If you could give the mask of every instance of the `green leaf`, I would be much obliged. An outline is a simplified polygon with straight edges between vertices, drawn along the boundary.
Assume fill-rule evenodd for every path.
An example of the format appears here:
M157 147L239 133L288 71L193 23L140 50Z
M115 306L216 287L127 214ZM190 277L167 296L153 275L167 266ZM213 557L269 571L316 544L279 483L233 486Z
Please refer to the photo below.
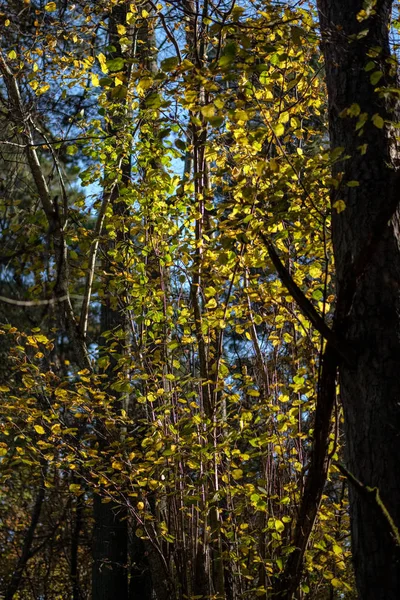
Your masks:
M382 129L384 125L384 120L380 115L376 113L377 114L373 115L372 120L373 123L377 128Z
M355 103L353 103L349 108L347 111L348 116L357 116L360 114L361 110L359 104Z
M146 100L145 103L146 107L151 108L158 108L160 107L162 103L162 99L160 95L158 93L154 92L155 93L150 94Z
M220 58L218 63L220 67L225 68L227 67L233 62L237 52L237 47L236 43L229 43L231 44L227 44Z
M381 71L376 71L372 73L370 77L370 81L372 85L376 85L380 80L383 75L383 72Z
M323 294L321 290L320 289L316 289L312 294L312 298L318 301L321 301L323 298Z
M174 56L176 57L173 57L167 58L162 61L161 62L160 66L162 70L162 71L167 72L171 71L175 69L179 62L178 57Z
M124 60L120 57L112 59L106 61L106 65L109 71L113 72L120 71L124 68Z

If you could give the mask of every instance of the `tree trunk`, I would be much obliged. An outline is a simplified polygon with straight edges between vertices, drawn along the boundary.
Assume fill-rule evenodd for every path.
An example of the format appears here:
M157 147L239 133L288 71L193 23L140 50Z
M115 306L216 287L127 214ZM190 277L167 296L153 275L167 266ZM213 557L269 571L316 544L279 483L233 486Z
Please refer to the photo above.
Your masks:
M396 84L395 63L390 61L389 34L391 4L389 0L378 0L369 18L360 21L356 16L363 7L363 0L319 0L318 5L326 68L326 77L329 99L329 123L332 150L342 146L344 159L334 165L334 177L342 176L342 181L332 195L332 231L337 274L338 297L344 299L345 310L341 317L342 335L357 357L353 368L343 363L340 368L340 388L344 410L348 471L365 486L377 488L393 522L384 513L374 491L350 483L350 504L352 524L352 544L358 593L361 600L394 600L400 597L400 551L393 538L393 524L400 525L400 470L398 464L400 453L400 295L400 217L395 196L395 186L398 181L394 156L396 151L391 125L381 120L396 120L394 102L375 91L379 70L382 74L378 85L393 88ZM346 182L357 181L358 185L347 187ZM336 204L341 199L346 205Z
M45 479L48 467L47 463L43 458L41 461L41 473L38 491L32 512L29 526L26 531L23 541L21 552L10 581L4 592L4 596L0 596L6 600L12 600L17 592L21 583L25 569L31 555L32 546L36 529L39 523L41 513L45 497Z
M100 489L99 493L94 495L93 514L94 519L92 589L92 600L128 600L128 520L127 507L112 501L104 504L104 490ZM101 333L120 330L127 334L127 320L124 312L109 292L101 307ZM128 7L128 2L113 6L109 19L108 30L110 49L109 59L130 58L129 54L124 56L119 40L118 26L125 26ZM106 177L103 194L110 194L110 205L115 216L122 217L127 206L119 199L120 186L128 186L131 180L131 156L129 150L121 158L121 184L113 185L111 191L107 188L108 184ZM111 136L124 127L126 131L130 131L130 112L127 108L125 97L115 100L110 92L109 99L111 106L108 129ZM117 229L115 240L111 238L105 241L104 246L106 252L113 249L124 240L124 233ZM108 383L115 378L116 361L111 354L111 360L107 369ZM125 399L121 393L115 404L115 411L119 412L121 408L127 409ZM117 354L125 354L126 350L126 337L118 341ZM123 71L126 85L129 86L130 70L129 62L126 62ZM106 271L113 271L105 257ZM99 440L100 447L108 444L108 440ZM103 338L101 345L107 346L107 340ZM123 106L124 111L120 111L119 103Z
M95 520L93 547L93 571L92 594L93 600L124 600L128 598L128 590L127 547L128 538L126 510L116 506L113 502L103 504L101 496L96 494L94 498L94 522Z

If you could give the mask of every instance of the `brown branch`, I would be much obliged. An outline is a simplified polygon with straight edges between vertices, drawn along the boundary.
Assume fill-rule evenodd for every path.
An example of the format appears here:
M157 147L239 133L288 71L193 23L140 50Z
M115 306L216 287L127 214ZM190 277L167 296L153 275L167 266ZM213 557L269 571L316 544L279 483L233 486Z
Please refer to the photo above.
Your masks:
M282 600L292 600L293 596L300 585L303 572L304 557L316 520L331 461L331 457L329 453L329 435L331 430L332 414L335 402L336 392L336 378L338 363L338 356L329 341L326 346L322 360L322 370L317 397L313 437L313 446L311 460L309 467L292 544L296 548L289 556L282 574L274 591L274 596Z
M271 241L267 238L265 234L259 233L267 249L270 258L283 284L284 284L304 315L321 335L326 340L330 343L332 349L348 364L352 364L354 361L350 351L338 337L336 333L329 327L310 301L295 282L290 274L280 259Z

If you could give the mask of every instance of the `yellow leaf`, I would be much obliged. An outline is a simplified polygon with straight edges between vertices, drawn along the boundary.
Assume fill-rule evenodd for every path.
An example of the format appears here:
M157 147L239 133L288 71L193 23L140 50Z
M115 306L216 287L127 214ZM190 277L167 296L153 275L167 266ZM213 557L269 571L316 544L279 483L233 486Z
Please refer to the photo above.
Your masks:
M37 90L36 95L41 95L45 93L50 89L50 85L49 84L45 84Z
M320 277L322 273L321 267L318 265L312 265L309 270L309 275L310 273L311 277L316 278Z
M46 4L44 8L46 12L54 12L57 8L56 4L55 2L51 2L47 4Z
M44 435L45 433L45 431L43 427L39 425L34 425L34 428L36 432L40 435Z
M120 24L117 25L117 30L119 35L124 35L126 32L126 27Z
M36 341L37 342L45 344L48 343L49 340L48 339L45 335L39 334L41 335L36 335L34 336Z
M143 510L144 508L144 503L142 502L138 502L137 505L138 510Z
M272 172L277 172L279 169L279 165L277 161L273 158L269 161L269 165Z
M334 544L332 550L333 548L333 552L337 555L341 555L342 554L342 550L339 545Z
M334 208L336 209L337 213L340 213L345 210L346 206L345 202L342 200L337 200L333 205Z
M81 491L81 486L78 484L70 484L69 487L69 491L73 492L74 493L79 494Z
M103 74L107 74L108 73L108 69L106 63L107 62L106 59L105 55L103 53L99 53L97 57L98 60L100 64L101 70Z
M281 520L277 519L275 519L273 524L276 531L281 532L283 531L285 527L283 522Z
M247 390L247 392L248 396L256 397L260 396L260 394L258 390L252 389Z
M141 79L140 79L137 85L137 89L139 93L150 88L153 85L154 81L151 77L145 77Z
M249 117L248 113L244 110L236 110L235 113L235 119L239 121L244 121L244 122L248 121L250 117Z
M215 112L215 108L213 104L209 104L205 106L202 106L200 110L202 114L205 118L210 118L214 116Z
M206 308L212 309L217 307L217 300L216 302L215 298L211 298L206 304Z
M0 386L0 392L9 392L10 390L10 388L6 386Z
M91 76L91 82L94 87L99 87L99 79L97 75L97 74L92 73Z
M234 480L238 480L242 478L243 474L243 470L241 469L234 469L232 472L232 476Z
M8 54L8 57L11 59L15 59L17 58L17 54L16 54L15 50L11 50Z
M285 130L284 125L281 123L280 123L274 127L274 132L277 137L278 135L278 137L283 135Z

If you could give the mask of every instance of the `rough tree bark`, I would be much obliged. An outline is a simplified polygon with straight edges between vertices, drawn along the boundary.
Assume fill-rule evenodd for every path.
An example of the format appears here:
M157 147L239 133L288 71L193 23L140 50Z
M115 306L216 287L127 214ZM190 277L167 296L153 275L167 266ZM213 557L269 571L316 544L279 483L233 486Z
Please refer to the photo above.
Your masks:
M341 396L344 408L348 471L365 485L380 489L379 493L395 524L400 525L400 470L398 464L400 453L400 233L400 215L396 194L399 178L396 172L396 150L391 120L397 121L395 102L376 90L377 85L394 88L397 84L395 63L390 57L389 30L392 1L386 0L370 3L372 10L367 18L361 19L359 13L364 8L362 0L319 0L318 5L329 100L329 124L332 149L343 147L345 158L334 166L336 178L342 176L342 183L332 194L333 207L332 228L337 277L338 296L343 298L342 333L357 357L354 367L344 362L340 367ZM400 550L393 538L389 521L373 494L364 494L350 483L350 502L352 525L352 544L358 593L361 600L394 600L400 597ZM339 199L344 201L345 209L339 213L334 206ZM358 181L358 187L347 187L348 181ZM366 70L367 63L376 64L371 70ZM381 78L377 84L378 75L370 75L381 71ZM345 112L352 105L351 115Z

